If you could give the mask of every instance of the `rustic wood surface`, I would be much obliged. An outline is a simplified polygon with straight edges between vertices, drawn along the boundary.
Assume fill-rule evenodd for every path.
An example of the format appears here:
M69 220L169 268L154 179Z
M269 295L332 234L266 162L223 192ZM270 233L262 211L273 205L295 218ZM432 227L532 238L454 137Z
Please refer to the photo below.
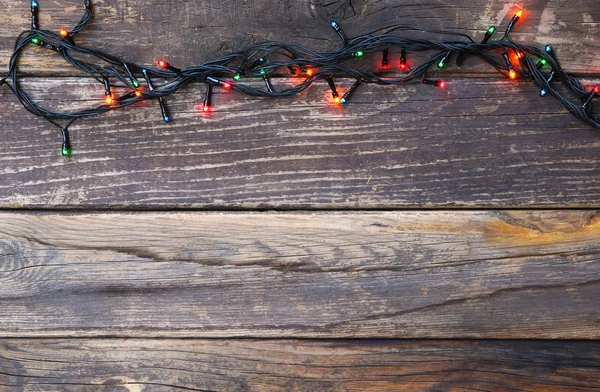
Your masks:
M600 374L600 342L467 341L457 342L448 341L340 340L336 341L304 340L192 340L84 339L50 340L7 339L0 341L0 385L11 391L130 391L153 390L232 391L404 391L426 390L437 391L457 390L490 391L596 391Z
M446 90L419 85L402 88L363 86L346 108L328 103L329 91L324 82L298 98L271 101L244 97L232 92L215 95L213 114L208 119L199 113L203 88L190 88L167 102L176 120L167 127L163 125L157 103L148 101L136 107L77 123L72 128L74 156L67 159L60 157L60 130L25 111L7 89L0 89L4 110L2 121L8 131L0 141L0 207L87 208L313 208L490 207L600 207L600 132L574 119L557 101L541 98L532 84L480 78L452 80ZM31 94L52 106L69 100L71 108L100 104L103 98L96 83L61 78L26 82Z
M275 337L506 338L600 338L600 268L600 213L589 211L510 212L466 212L280 213L206 213L82 214L2 213L0 233L0 303L0 336L4 336Z
M165 127L155 102L76 123L71 129L75 156L60 158L58 130L26 112L6 88L0 88L0 298L0 391L325 390L459 390L588 391L600 389L600 299L600 134L576 120L551 98L542 99L531 84L506 81L472 58L465 67L444 70L448 88L362 86L344 110L328 103L329 92L322 82L294 99L271 101L216 91L214 113L206 118L197 111L204 89L190 86L167 101L175 122ZM566 70L585 76L587 85L598 84L600 72L600 10L595 1L536 0L522 4L501 0L366 1L283 1L259 0L145 1L93 0L95 19L78 41L150 66L163 56L182 67L198 63L266 39L284 40L327 51L341 44L327 23L335 17L350 37L396 23L465 32L477 38L491 25L503 26L520 4L527 12L513 34L518 41L540 45L553 44ZM26 89L50 107L83 107L102 103L103 89L39 48L32 48L20 63L23 72L52 77L25 79ZM0 69L6 69L15 37L30 25L29 1L0 0ZM82 0L40 0L41 27L52 29L74 26L82 13ZM216 210L294 209L298 212L210 212ZM462 339L587 339L583 341L506 340L457 340ZM208 211L162 212L158 209L202 209ZM395 340L403 338L439 338L456 340ZM275 86L294 82L280 77ZM339 80L342 91L350 82ZM362 209L399 210L367 212Z

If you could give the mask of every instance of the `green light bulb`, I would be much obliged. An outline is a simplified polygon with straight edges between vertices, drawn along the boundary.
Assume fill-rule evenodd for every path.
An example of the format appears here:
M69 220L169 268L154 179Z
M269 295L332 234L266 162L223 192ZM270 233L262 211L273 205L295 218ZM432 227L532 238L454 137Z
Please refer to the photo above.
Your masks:
M136 79L132 79L132 85L136 88L137 88L141 85L140 84Z
M494 34L496 29L495 28L494 26L491 26L487 31L488 34L490 35Z
M546 59L542 59L539 61L543 64L541 65L546 65L547 64L547 60Z
M359 50L360 51L355 52L355 56L358 57L362 57L364 54L364 52Z
M444 67L445 63L443 59L437 64L437 67L441 69L442 68Z
M72 152L70 147L64 145L61 152L63 156L68 157L66 156L71 156Z
M240 73L236 73L233 78L235 81L239 81L241 78L241 77Z
M266 73L264 69L261 69L260 73L262 74L260 75L264 75Z
M37 44L35 45L39 44L39 39L36 37L32 38L32 43Z

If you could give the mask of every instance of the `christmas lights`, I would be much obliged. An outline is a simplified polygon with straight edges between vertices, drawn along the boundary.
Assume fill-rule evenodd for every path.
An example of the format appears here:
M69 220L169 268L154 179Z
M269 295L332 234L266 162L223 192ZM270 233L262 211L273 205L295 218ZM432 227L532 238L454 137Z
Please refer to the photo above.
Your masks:
M340 27L336 21L331 21L331 26L336 32L340 37L345 46L346 45L348 44L348 41L345 35Z
M332 77L327 77L326 80L329 86L332 93L332 97L335 103L340 103L340 98L335 85L334 81Z
M405 49L401 49L400 68L403 72L404 71L407 69L407 60L406 53Z
M204 112L208 112L211 111L212 107L212 85L210 84L207 85L207 90L206 95L203 106L203 110Z
M389 52L388 48L385 48L382 54L382 58L381 65L382 69L388 69L389 67L389 62L388 55L389 57Z
M523 15L522 9L516 12L510 21L503 36L496 40L491 40L497 28L490 26L479 44L467 35L453 32L435 31L404 26L395 26L382 33L362 35L349 39L337 22L332 21L331 26L344 43L340 49L329 52L316 52L298 45L272 41L255 44L239 52L229 54L202 64L183 69L175 67L161 58L156 69L127 62L116 56L91 48L77 45L72 38L85 28L92 16L90 0L84 0L85 10L81 21L71 29L62 28L57 31L41 30L38 23L39 5L38 0L31 0L31 30L26 30L19 35L9 63L9 74L0 80L0 85L7 85L25 108L35 115L43 117L61 130L63 141L61 153L65 156L71 155L71 144L67 128L77 119L93 116L149 100L158 100L164 123L171 122L164 99L189 83L201 83L207 86L206 95L200 111L211 112L213 88L217 87L243 94L264 97L285 97L295 95L307 89L318 80L327 80L335 103L347 104L360 84L396 85L423 84L445 89L446 81L426 78L431 68L443 68L453 52L457 57L456 64L461 66L464 56L478 57L509 78L532 82L542 89L540 95L552 95L577 118L594 127L600 127L600 116L592 111L594 100L599 97L600 87L595 87L590 91L577 79L569 75L561 68L553 48L549 44L542 49L516 42L508 36ZM104 104L74 112L55 112L40 106L20 87L19 57L25 48L32 45L54 51L72 65L102 83L104 87ZM381 70L402 72L401 76L385 77L381 73L365 71L362 56L372 56L381 54ZM276 91L271 82L272 77L285 75L302 79L291 87L280 85ZM333 77L355 79L354 83L340 98ZM431 56L420 63L409 68L407 60L408 53L432 52ZM243 81L247 78L262 78L265 87L259 88ZM430 39L424 37L410 38L400 33L409 31L433 35ZM390 60L394 49L400 50L399 64ZM119 97L112 94L118 89L129 91ZM512 63L507 53L515 54L519 62ZM561 83L562 89L552 87L552 82ZM439 35L453 36L448 40L440 40Z
M340 103L345 104L348 102L351 96L356 90L361 83L361 81L360 80L356 80L356 81L350 88L343 96L340 101Z

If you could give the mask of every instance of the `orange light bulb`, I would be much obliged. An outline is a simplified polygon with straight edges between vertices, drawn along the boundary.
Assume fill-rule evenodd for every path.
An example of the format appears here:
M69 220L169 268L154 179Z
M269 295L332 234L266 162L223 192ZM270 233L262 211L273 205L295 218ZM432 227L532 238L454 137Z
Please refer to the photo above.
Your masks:
M65 28L61 28L60 27L59 32L62 37L67 37L68 35L69 34L67 29Z
M340 97L335 97L334 100L335 103L340 103Z
M306 72L308 76L312 76L314 72L312 69L308 69Z
M509 75L510 79L514 79L512 80L516 79L517 75L515 71L514 70L510 70Z
M105 97L105 101L107 105L111 105L113 103L113 99L111 95L106 95Z
M138 98L142 96L142 93L139 91L135 91L134 93L137 98L138 96Z
M523 14L523 10L519 10L516 14L517 17L521 18Z

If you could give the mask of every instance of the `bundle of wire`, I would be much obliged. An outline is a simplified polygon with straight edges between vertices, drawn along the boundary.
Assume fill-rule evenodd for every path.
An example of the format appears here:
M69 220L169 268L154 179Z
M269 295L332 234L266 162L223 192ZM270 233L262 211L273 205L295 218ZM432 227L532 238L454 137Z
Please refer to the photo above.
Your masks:
M184 69L176 68L164 60L158 60L159 68L144 67L104 52L75 44L74 38L86 27L92 16L90 0L84 0L85 12L80 22L70 32L63 28L58 33L38 28L38 0L31 0L32 29L22 32L16 42L7 77L0 80L0 84L8 86L27 110L60 128L63 137L62 155L72 155L68 128L75 120L126 107L141 101L156 99L160 104L163 120L168 123L170 119L164 99L189 83L202 83L208 85L203 110L210 111L212 88L216 86L254 96L278 98L292 96L309 88L315 81L323 79L328 82L336 102L347 104L360 83L387 85L401 85L419 83L445 87L445 81L426 79L426 74L431 67L442 68L451 57L456 55L456 64L461 65L466 56L476 56L488 63L507 78L531 81L541 88L541 95L554 96L576 117L594 127L600 127L600 116L592 112L592 101L600 95L600 87L595 87L590 91L577 79L563 71L553 50L549 45L542 49L517 43L509 38L509 34L523 14L519 10L510 21L503 35L498 40L491 40L496 28L490 26L482 42L477 43L468 35L452 32L429 30L406 26L394 26L381 33L369 33L348 40L339 25L332 20L331 25L344 44L339 50L330 52L316 52L299 45L268 41L250 46L244 50ZM37 45L55 52L76 68L90 75L104 86L105 101L102 105L73 112L55 112L39 106L21 89L18 61L24 49L30 45ZM347 65L353 59L368 54L382 55L382 67L387 68L389 49L399 50L401 54L400 68L406 71L401 77L393 78L385 77ZM304 79L298 84L276 92L269 77L283 73ZM427 60L412 68L407 66L406 52L434 52ZM340 97L335 86L334 77L355 79L355 84ZM398 33L415 31L425 34L453 36L453 40L442 40L406 37ZM242 82L245 77L264 79L265 88L256 88ZM115 99L110 87L125 88L131 91ZM510 60L509 52L519 60L515 67ZM560 80L560 92L551 84Z

